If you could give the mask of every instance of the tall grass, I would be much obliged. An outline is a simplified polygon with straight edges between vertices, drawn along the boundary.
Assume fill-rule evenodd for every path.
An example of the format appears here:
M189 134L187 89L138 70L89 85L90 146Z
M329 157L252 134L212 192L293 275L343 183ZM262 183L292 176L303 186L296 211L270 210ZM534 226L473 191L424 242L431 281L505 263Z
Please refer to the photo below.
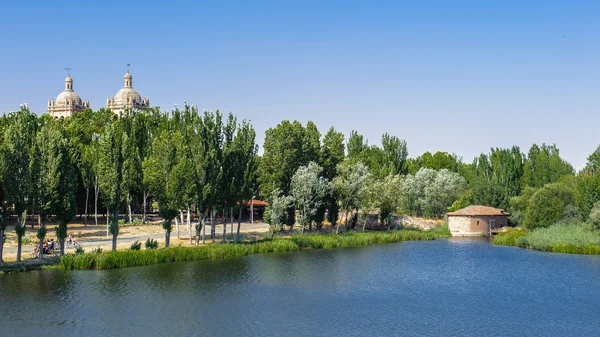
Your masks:
M438 235L434 233L410 230L400 230L385 232L352 232L339 235L308 235L259 241L254 243L226 244L213 244L196 247L177 247L161 249L133 250L127 250L112 252L67 255L63 256L60 262L61 267L65 269L106 269L149 265L167 262L202 260L213 259L223 259L246 256L252 254L295 251L300 250L345 247L389 243L416 240L434 240Z
M493 244L518 246L524 248L550 252L581 254L600 254L600 231L592 229L584 224L575 224L567 222L561 222L546 228L540 228L529 232L521 231L513 231L499 234L493 239Z
M498 233L493 237L492 242L496 245L519 246L518 242L521 237L527 235L527 231L523 229L519 228L515 228L507 231Z

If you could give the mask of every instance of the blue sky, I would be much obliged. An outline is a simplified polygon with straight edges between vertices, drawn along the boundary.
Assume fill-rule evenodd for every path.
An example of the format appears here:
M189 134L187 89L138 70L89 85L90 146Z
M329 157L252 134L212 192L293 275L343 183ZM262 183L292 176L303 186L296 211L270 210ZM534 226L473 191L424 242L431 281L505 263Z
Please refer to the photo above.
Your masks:
M135 89L165 110L187 101L203 109L227 111L253 121L261 146L265 130L284 119L313 120L324 134L331 125L347 134L355 128L376 145L384 131L407 140L412 158L426 151L444 151L456 153L467 161L492 147L520 146L525 153L532 143L556 143L566 159L580 169L588 156L600 143L600 1L367 1L239 1L22 1L1 1L0 10L0 112L15 110L25 101L36 112L43 113L48 100L62 92L66 67L71 67L75 90L97 110L122 86L127 63L131 63Z

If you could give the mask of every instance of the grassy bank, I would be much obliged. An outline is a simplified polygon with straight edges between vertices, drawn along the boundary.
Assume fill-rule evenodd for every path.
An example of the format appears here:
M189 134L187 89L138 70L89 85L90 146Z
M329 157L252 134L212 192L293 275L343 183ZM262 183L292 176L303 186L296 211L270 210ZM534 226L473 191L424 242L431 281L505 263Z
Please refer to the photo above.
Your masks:
M507 245L550 252L580 254L600 254L600 232L596 230L592 230L584 225L570 225L560 223L549 227L538 229L528 232L521 230L514 230L496 235L493 240L493 243L499 245Z
M337 235L310 235L259 241L254 243L226 244L213 244L196 247L176 247L164 249L134 251L134 250L69 255L65 255L60 261L61 267L65 269L106 269L149 265L167 262L189 261L213 259L225 259L263 253L296 251L300 250L347 247L417 240L433 240L437 237L444 235L435 232L408 230L400 230L385 232L354 232Z
M36 259L31 259L19 262L14 262L0 263L0 274L7 274L11 273L20 272L43 269L50 266L54 266L58 265L59 261L58 257L47 257L42 260Z

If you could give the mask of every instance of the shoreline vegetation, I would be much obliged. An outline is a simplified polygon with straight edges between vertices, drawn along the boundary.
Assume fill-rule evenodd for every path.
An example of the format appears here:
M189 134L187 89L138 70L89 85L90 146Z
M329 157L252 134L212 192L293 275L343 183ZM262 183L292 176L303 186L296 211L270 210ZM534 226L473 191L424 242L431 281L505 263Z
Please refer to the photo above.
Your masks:
M596 231L591 230L584 225L569 225L562 223L557 224L546 228L542 228L529 231L520 228L516 228L503 232L499 233L492 239L492 243L496 245L512 246L546 252L561 253L595 255L600 254L600 234Z
M449 233L445 227L440 227L429 231L411 230L406 229L376 232L352 232L337 234L296 235L289 237L266 239L254 242L238 243L216 243L194 247L174 247L158 249L112 251L107 252L75 254L64 255L60 261L60 268L68 270L99 269L108 269L151 265L169 262L176 262L206 260L219 260L273 252L286 252L319 249L325 249L361 246L409 241L434 240L439 237L449 237Z

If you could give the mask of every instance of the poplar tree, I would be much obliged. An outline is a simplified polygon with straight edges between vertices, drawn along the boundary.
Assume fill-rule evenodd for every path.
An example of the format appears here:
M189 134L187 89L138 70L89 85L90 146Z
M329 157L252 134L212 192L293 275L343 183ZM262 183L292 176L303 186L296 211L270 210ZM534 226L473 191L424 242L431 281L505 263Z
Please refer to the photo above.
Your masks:
M123 204L125 199L126 193L123 182L123 167L124 163L123 150L123 136L119 126L120 120L106 126L101 135L99 141L99 160L97 165L98 183L100 192L110 215L110 225L109 229L112 236L112 250L116 252L117 237L119 233L119 211Z

